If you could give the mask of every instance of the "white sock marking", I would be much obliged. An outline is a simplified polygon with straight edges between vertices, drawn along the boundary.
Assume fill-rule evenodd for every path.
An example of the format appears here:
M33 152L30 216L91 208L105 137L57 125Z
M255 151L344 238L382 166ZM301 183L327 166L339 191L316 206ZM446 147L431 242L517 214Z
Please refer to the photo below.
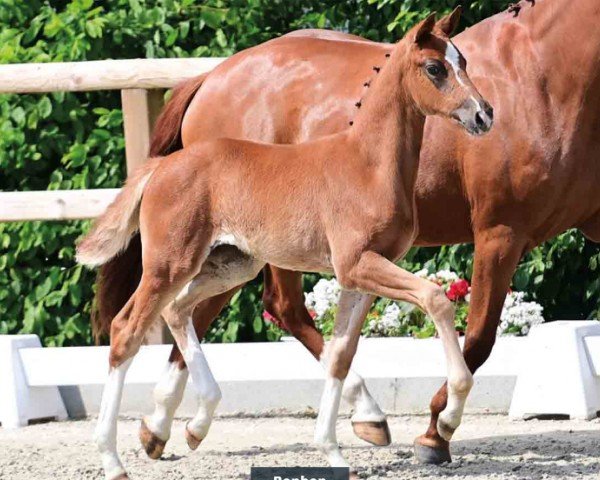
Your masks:
M336 424L339 408L343 382L338 379L328 375L325 384L316 425L315 434L315 442L320 450L325 454L331 467L349 467L349 465L343 457L337 441L336 430Z
M118 367L111 370L107 381L104 388L98 420L94 435L94 439L100 452L106 480L111 480L125 473L125 471L117 453L117 426L118 414L121 401L124 382L127 371L132 361L132 357Z
M176 411L182 400L188 377L188 368L180 369L176 362L169 362L158 382L154 390L155 409L153 414L145 419L148 427L157 437L166 442L170 437L171 428Z
M187 346L183 351L183 355L189 371L195 389L199 396L199 409L196 415L190 422L188 426L196 438L201 439L205 438L211 425L215 410L222 397L221 391L211 371L196 334L191 317L189 318L186 330L187 340Z

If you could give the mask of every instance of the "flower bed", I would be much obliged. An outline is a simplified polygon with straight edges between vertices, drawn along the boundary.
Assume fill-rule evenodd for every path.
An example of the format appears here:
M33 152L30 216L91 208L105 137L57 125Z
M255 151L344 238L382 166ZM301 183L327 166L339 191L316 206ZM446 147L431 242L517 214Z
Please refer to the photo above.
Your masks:
M378 299L368 315L362 332L364 336L383 337L411 336L418 338L427 338L436 335L435 327L432 320L419 309L411 304L383 299ZM512 292L508 293L502 312L500 324L498 328L498 335L527 335L531 326L544 322L542 306L535 302L524 301L527 295L523 292ZM330 336L333 330L335 314L341 288L336 278L319 280L312 291L306 294L306 306L313 316L319 328L325 336ZM458 334L464 334L468 323L468 315L470 296L470 286L468 281L460 278L456 273L446 270L431 273L424 269L415 274L439 285L445 290L447 296L456 306L455 326Z

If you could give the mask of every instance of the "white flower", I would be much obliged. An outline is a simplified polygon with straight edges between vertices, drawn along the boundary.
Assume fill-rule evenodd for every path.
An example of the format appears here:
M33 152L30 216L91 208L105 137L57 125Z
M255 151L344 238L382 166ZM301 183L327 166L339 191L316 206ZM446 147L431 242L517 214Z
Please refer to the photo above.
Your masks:
M341 288L338 282L335 278L329 280L322 278L316 284L312 292L305 294L305 304L307 308L314 311L318 318L322 317L327 311L336 305L339 299Z
M428 270L425 268L415 272L415 274L414 275L420 278L424 278L424 279L428 278Z
M505 334L510 327L517 327L517 331L522 335L526 335L530 330L531 326L540 324L544 321L543 314L543 307L535 302L525 302L525 292L511 292L507 297L504 304L501 315L501 322L498 329L498 334Z

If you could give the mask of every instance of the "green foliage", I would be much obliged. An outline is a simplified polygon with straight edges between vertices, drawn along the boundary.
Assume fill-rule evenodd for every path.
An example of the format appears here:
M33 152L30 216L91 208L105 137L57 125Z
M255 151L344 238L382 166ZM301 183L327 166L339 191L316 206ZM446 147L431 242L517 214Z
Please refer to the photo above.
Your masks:
M432 10L447 12L458 2L443 0L89 0L26 1L0 0L0 63L75 61L114 58L205 56L225 56L297 28L311 27L343 29L379 41L395 41L409 26ZM59 189L103 188L120 186L124 177L124 147L119 92L59 93L44 95L0 95L0 191ZM29 222L0 225L0 333L39 333L46 345L74 345L90 343L89 315L95 274L74 265L74 243L86 227L86 222ZM519 269L515 282L554 315L586 316L597 310L600 286L596 273L598 266L598 250L571 231L532 253ZM207 337L211 341L263 340L278 338L278 330L262 321L260 299L262 287L258 280L234 297ZM469 246L413 250L406 261L417 267L425 265L447 266L470 277L471 261ZM507 1L480 0L460 2L465 6L464 27L506 7ZM306 276L307 288L316 281L316 276ZM563 278L578 279L567 285Z

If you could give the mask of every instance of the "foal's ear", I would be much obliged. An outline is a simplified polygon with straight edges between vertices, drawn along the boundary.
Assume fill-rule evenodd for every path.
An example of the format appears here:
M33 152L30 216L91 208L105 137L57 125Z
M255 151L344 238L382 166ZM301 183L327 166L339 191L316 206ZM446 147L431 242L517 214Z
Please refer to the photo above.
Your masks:
M435 26L435 29L441 31L445 36L450 37L456 29L459 23L462 11L462 6L457 6L451 13L445 16L438 21Z
M436 24L435 21L436 14L437 13L433 12L410 30L407 35L414 43L419 43L424 40L427 35L431 33Z

